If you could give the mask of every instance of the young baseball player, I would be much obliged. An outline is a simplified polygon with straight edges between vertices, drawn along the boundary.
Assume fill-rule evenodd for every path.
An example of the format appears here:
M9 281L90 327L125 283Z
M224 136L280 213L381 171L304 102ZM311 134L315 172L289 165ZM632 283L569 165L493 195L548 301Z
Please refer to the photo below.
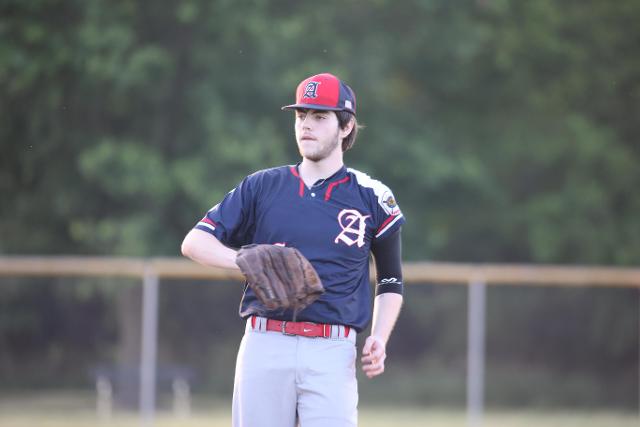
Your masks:
M182 245L182 253L197 262L209 266L237 269L236 249L249 244L270 244L296 248L309 260L319 275L325 291L315 302L296 314L289 310L267 310L250 287L246 285L240 308L240 316L246 320L246 330L238 352L233 398L233 425L237 427L294 427L298 422L301 427L357 426L356 334L364 331L372 319L371 334L366 338L361 355L362 370L370 379L384 372L387 343L401 308L403 287L402 283L400 227L405 220L389 188L361 172L344 167L343 154L354 144L358 130L356 119L356 97L351 88L335 76L325 73L306 78L297 88L295 104L282 107L295 112L295 136L302 161L297 164L258 171L247 177L206 214L186 236ZM377 277L373 313L371 309L372 290L369 280L369 254L375 258Z

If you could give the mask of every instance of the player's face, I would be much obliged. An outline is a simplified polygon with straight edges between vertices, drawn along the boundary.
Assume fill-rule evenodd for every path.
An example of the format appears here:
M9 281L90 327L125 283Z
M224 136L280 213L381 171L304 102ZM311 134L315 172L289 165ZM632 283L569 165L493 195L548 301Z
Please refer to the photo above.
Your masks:
M336 150L341 150L340 145L343 137L336 114L332 111L308 110L296 110L295 133L298 146L300 153L304 158L317 162L326 158Z

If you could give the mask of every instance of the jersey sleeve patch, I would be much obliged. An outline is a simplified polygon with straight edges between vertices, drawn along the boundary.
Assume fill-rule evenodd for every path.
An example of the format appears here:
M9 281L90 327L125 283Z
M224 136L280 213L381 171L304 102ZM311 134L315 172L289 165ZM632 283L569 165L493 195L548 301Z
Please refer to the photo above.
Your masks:
M379 198L378 200L383 209L388 215L395 216L399 214L400 210L394 197L392 193L389 189L386 189Z

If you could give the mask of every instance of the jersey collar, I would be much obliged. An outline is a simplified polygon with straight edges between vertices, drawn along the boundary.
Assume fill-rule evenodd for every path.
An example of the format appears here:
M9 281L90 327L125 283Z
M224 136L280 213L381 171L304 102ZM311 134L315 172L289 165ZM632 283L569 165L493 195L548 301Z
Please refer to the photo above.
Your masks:
M318 180L313 186L312 188L320 188L326 186L324 197L325 200L329 200L335 187L348 181L349 179L348 172L346 166L343 164L341 168L333 174L327 178ZM289 167L290 172L299 180L299 196L304 196L306 187L300 175L299 170L300 162Z
M317 187L325 184L329 184L343 178L347 175L347 168L343 163L342 167L330 176L324 179L320 179L313 184L313 187ZM301 180L299 171L300 161L294 165L290 165L290 170L294 176Z

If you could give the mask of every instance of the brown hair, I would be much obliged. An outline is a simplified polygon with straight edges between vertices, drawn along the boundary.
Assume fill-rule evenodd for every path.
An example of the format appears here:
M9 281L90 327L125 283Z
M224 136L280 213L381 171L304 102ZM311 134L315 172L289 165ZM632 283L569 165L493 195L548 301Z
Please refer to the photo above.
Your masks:
M354 145L359 129L363 128L363 126L359 125L356 118L352 113L345 111L335 111L340 128L342 129L346 128L350 121L353 120L354 124L352 131L342 140L342 151L345 152L350 149Z

